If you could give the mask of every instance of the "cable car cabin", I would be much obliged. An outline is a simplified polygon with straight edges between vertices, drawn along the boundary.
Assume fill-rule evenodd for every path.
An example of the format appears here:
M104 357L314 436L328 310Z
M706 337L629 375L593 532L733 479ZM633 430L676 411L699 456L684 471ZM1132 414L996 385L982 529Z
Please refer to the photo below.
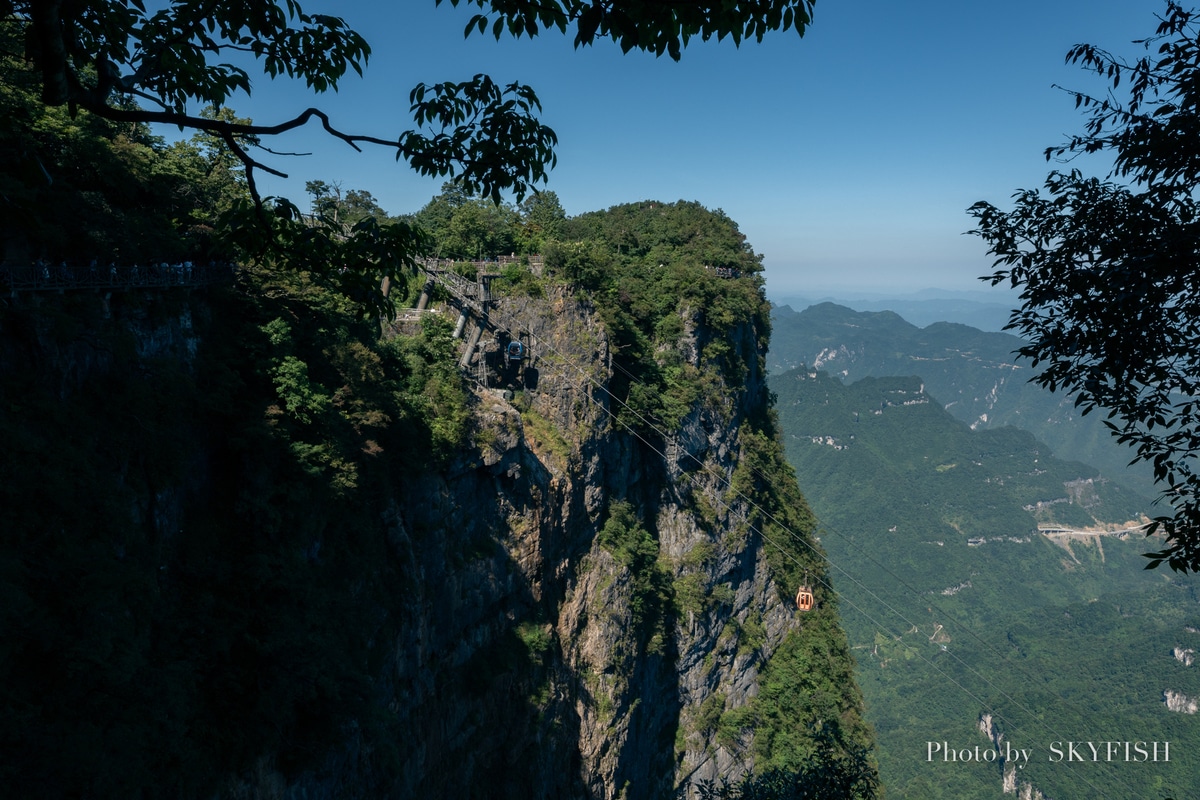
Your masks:
M801 586L798 591L795 600L798 610L803 611L808 611L812 609L814 604L814 596L810 587L806 586Z
M510 363L519 362L523 360L525 356L525 348L522 342L515 340L507 344L506 353L506 360Z

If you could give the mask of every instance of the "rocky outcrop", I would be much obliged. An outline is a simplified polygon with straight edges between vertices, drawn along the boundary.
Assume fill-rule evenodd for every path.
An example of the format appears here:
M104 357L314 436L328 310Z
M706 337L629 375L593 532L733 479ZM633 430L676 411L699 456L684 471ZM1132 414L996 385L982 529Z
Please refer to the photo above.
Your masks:
M607 389L612 370L607 337L592 308L562 291L548 298L502 300L489 316L496 329L480 346L501 389L476 389L479 450L464 455L445 476L430 476L395 516L395 541L409 555L415 575L412 617L397 649L393 707L399 709L399 725L422 743L405 755L403 795L471 796L490 771L504 768L504 782L490 784L490 797L583 796L599 798L664 796L691 782L738 777L753 766L753 729L719 724L747 708L759 690L759 673L784 637L802 625L772 577L760 535L764 511L731 489L747 417L765 403L759 334L746 324L730 341L753 367L746 386L729 386L698 401L674 431L627 427ZM598 536L612 503L629 503L657 549L653 567L672 596L647 619L646 577L601 542ZM519 331L533 355L520 374L496 358L505 338ZM698 369L703 333L687 321L680 353ZM504 641L511 641L519 669L501 664ZM475 558L450 557L472 541ZM474 682L486 689L456 693L451 687Z
M996 759L1001 775L1001 789L1003 794L1015 794L1019 800L1047 800L1042 792L1029 782L1018 779L1018 773L1020 757L1014 762L1008 760L1007 755L1012 748L1007 744L1005 735L996 724L992 713L983 712L978 720L977 728L989 741L996 751Z
M1173 690L1168 689L1163 691L1164 702L1168 710L1179 713L1190 714L1195 714L1200 708L1200 702L1181 693Z
M523 369L536 372L536 389L521 388L526 378L516 371L499 377L506 389L477 389L478 450L463 456L446 475L429 477L396 512L393 535L415 574L412 616L396 648L392 707L399 709L399 725L422 743L404 755L402 795L471 796L489 771L505 766L504 788L491 783L491 796L663 796L688 781L738 776L751 766L752 731L719 737L713 720L747 706L757 692L759 670L786 634L799 626L796 612L781 599L752 523L761 525L761 513L729 489L741 450L739 433L749 411L764 398L761 373L748 388L731 386L698 402L674 432L626 429L607 390L611 359L604 330L588 305L562 292L550 298L503 300L491 314L497 340L519 328L534 356ZM628 502L657 545L656 566L675 589L674 612L664 606L657 620L642 619L644 580L597 539L610 504ZM760 363L757 333L747 328L734 338L750 364ZM696 367L699 357L693 334L681 346ZM504 664L504 642L510 641L520 669ZM499 351L484 337L482 354ZM452 558L468 546L478 555Z

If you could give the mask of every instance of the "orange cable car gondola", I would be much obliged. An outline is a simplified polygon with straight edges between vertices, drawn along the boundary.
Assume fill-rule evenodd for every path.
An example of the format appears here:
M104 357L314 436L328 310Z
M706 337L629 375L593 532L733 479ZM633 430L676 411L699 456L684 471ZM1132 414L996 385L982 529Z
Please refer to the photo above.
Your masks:
M812 589L808 583L808 573L806 569L804 582L798 590L795 601L798 610L803 611L808 611L812 609L815 601Z

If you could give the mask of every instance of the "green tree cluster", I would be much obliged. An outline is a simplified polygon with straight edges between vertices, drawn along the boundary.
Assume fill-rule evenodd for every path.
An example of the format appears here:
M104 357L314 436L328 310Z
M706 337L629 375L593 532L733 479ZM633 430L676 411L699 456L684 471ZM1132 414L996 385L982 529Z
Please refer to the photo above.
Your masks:
M432 253L435 257L460 261L496 260L499 256L540 254L547 241L553 241L558 235L567 217L555 192L546 190L530 195L518 205L491 202L488 198L472 196L456 183L447 181L441 192L413 216L413 221L430 235L432 242Z
M8 264L28 264L40 258L53 263L86 264L93 262L128 264L184 260L203 261L230 256L214 235L219 217L247 195L241 164L204 132L169 146L143 123L114 121L86 113L72 115L63 107L46 106L40 99L33 70L16 54L24 28L7 19L0 23L0 242L5 250L0 255ZM231 113L206 113L206 118L235 120Z
M610 389L618 400L618 413L632 425L649 431L651 427L672 430L698 398L717 392L720 377L730 387L746 386L748 376L763 373L762 354L754 348L769 335L769 311L761 276L761 257L755 254L734 221L720 210L712 211L695 202L664 203L647 201L574 216L561 224L561 240L548 242L544 251L545 274L551 279L565 280L589 292L603 316L617 362ZM694 345L703 369L691 362L686 351Z
M377 200L369 191L353 189L344 191L341 185L336 183L332 184L318 180L306 182L306 192L310 198L310 209L312 217L326 221L328 224L348 230L369 217L380 224L393 220L379 205Z
M523 252L534 254L541 254L547 242L559 239L567 217L556 193L552 191L542 191L526 197L518 206L522 222L518 238Z

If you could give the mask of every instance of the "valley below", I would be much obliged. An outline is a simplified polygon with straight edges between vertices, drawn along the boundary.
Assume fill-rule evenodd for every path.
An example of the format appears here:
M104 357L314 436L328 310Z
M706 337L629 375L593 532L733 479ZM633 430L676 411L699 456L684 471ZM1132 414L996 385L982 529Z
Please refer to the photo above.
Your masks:
M789 460L818 519L819 531L877 739L881 775L889 798L1139 798L1180 797L1200 773L1200 731L1195 717L1200 680L1193 654L1200 646L1194 581L1165 569L1146 570L1143 553L1159 548L1140 528L1156 511L1152 495L1137 491L1145 482L1064 458L1032 433L1014 426L973 425L933 391L934 382L914 370L887 376L888 364L921 364L899 336L871 342L872 314L820 306L802 313L776 309L776 344L768 359ZM960 407L993 390L939 361L939 387L955 385ZM1059 421L1060 440L1112 448L1106 463L1115 463L1125 452ZM816 353L843 352L839 375L807 366ZM991 334L965 329L977 353ZM993 394L988 402L1011 421L1014 410ZM839 331L859 337L853 345L838 341ZM889 325L907 325L896 316L885 315ZM870 377L854 365L875 364ZM814 331L808 340L785 332ZM1054 406L1062 397L1035 401ZM963 358L967 372L979 362Z

